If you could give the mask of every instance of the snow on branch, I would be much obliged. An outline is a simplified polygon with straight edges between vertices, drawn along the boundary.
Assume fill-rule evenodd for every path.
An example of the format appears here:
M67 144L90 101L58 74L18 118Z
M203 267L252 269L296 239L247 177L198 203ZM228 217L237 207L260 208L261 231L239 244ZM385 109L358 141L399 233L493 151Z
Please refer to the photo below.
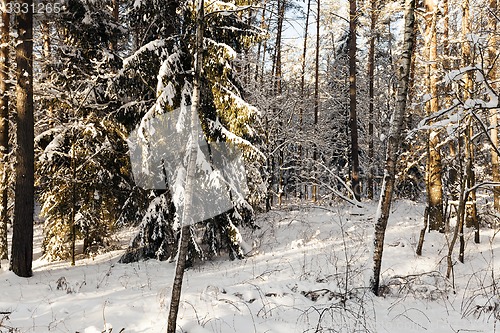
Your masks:
M167 41L173 37L169 37L168 39L157 39L150 42L142 46L130 56L124 59L123 60L123 64L122 69L118 72L117 77L123 76L125 72L136 64L140 62L140 57L147 53L152 52L156 52L159 56L159 50L163 49L166 45Z
M408 134L409 137L413 136L416 131L444 128L453 123L457 123L465 116L472 114L476 120L480 123L486 133L487 126L475 115L473 111L481 109L483 110L500 108L499 98L499 94L495 92L489 81L487 80L482 67L474 65L475 66L467 66L448 72L443 81L448 84L460 81L466 73L475 72L476 76L475 79L476 83L481 83L485 90L484 94L487 96L487 99L476 98L472 98L465 100L461 100L457 97L451 106L440 110L422 119L419 123L417 127ZM451 113L454 109L458 109L457 113ZM447 115L448 119L439 119Z
M259 148L258 148L250 142L248 140L244 139L228 130L227 128L222 125L218 119L216 121L208 120L211 130L217 130L221 132L221 134L225 136L227 140L236 144L245 146L249 148L264 160L267 159L264 153L261 152Z

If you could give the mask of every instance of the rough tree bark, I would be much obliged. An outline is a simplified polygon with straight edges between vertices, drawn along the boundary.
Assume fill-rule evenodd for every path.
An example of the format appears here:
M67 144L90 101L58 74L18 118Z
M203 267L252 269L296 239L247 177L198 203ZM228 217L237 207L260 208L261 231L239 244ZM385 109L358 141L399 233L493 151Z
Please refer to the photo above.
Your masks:
M182 225L174 279L173 283L171 300L169 312L167 333L175 333L182 286L187 254L193 219L192 213L194 208L192 204L196 166L196 161L198 149L198 111L200 107L201 97L201 76L203 60L203 41L204 19L204 0L198 0L197 2L195 51L194 60L194 68L193 87L191 105L191 138L186 176L184 198L184 207L181 221Z
M9 166L8 156L9 150L9 99L8 95L9 87L8 81L9 77L9 30L10 16L6 11L5 5L9 1L2 1L2 26L0 31L1 35L0 58L0 143L1 182L0 187L1 196L0 217L0 260L8 259L7 224L9 220L8 209Z
M361 197L360 181L359 176L359 153L358 136L357 115L356 104L357 106L356 73L356 66L357 40L356 36L357 16L357 7L356 0L349 0L350 5L349 28L349 94L350 98L349 111L349 121L351 148L351 185L356 200L359 201Z
M119 7L120 3L119 0L112 0L111 6L112 10L112 15L115 22L117 25L119 22ZM117 51L118 49L118 40L115 38L114 37L110 44L110 50L113 51Z
M25 0L28 9L26 13L21 12L16 15L17 32L19 37L16 47L17 79L16 91L17 107L17 154L14 216L12 246L11 269L17 275L23 277L32 277L33 239L34 188L34 129L33 106L33 13L32 0Z
M438 131L430 129L428 133L427 148L426 183L429 219L429 230L435 230L444 231L443 202L443 195L442 172L441 154L438 147L440 142ZM432 1L425 1L425 7L426 11L425 18L426 23L425 38L425 45L428 61L426 67L426 77L429 100L425 106L427 116L439 111L438 94L437 61L437 36L436 29L438 8L436 3Z
M373 274L370 281L370 288L375 295L379 295L380 276L384 244L385 232L389 216L395 180L396 165L400 154L401 133L403 125L406 109L411 64L414 47L415 2L415 0L406 0L405 5L405 17L403 47L403 52L398 63L398 73L399 83L396 104L391 120L386 153L386 158L384 175L380 198L375 218L374 252L373 255Z

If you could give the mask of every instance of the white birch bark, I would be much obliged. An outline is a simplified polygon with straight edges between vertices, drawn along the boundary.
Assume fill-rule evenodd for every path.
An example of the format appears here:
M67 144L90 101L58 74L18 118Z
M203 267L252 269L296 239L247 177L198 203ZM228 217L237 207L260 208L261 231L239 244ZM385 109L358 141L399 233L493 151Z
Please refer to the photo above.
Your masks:
M186 259L191 230L190 225L192 224L193 216L192 212L193 208L193 196L196 167L196 162L198 150L198 111L200 103L200 87L203 58L202 59L203 49L204 0L197 0L197 16L194 69L193 88L191 106L191 132L189 154L184 191L184 207L182 217L182 225L174 279L169 313L167 333L175 333L176 329L176 324L182 288L183 277L186 263Z
M406 0L405 5L405 22L403 48L403 52L398 63L399 86L397 96L397 103L391 118L389 135L386 153L386 159L384 175L380 198L375 218L375 228L373 262L373 274L370 280L370 288L375 295L379 296L379 289L381 268L385 234L387 223L389 217L392 198L395 180L396 166L400 153L401 132L405 115L407 101L411 63L414 46L415 0Z

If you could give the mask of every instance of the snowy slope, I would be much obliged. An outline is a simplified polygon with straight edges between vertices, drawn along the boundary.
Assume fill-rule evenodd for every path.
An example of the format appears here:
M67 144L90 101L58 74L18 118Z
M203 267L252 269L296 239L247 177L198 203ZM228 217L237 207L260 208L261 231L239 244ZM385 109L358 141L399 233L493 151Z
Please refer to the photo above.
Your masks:
M370 273L370 250L374 207L354 211L347 207L289 207L259 216L260 230L247 234L247 241L255 246L248 258L238 261L219 260L198 265L186 271L182 305L179 314L179 332L201 333L206 332L419 332L500 332L500 297L498 293L500 282L500 236L489 229L482 230L481 244L475 245L471 238L467 244L465 264L455 264L455 288L444 276L446 269L446 237L441 234L427 234L423 257L415 257L415 247L422 221L422 205L404 201L396 203L389 224L384 255L382 283L386 285L386 297L376 298L364 288ZM151 261L129 264L117 264L121 250L88 259L79 260L76 267L70 267L67 262L50 263L38 258L34 264L34 276L29 279L20 278L5 270L6 262L2 263L3 270L0 274L0 312L11 312L0 316L0 332L165 332L174 263Z

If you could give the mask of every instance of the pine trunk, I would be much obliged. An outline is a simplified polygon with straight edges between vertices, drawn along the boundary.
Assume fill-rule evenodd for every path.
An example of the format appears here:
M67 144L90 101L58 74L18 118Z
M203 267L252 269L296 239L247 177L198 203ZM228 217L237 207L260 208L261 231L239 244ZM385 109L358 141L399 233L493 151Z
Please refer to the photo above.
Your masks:
M426 186L427 190L429 221L429 230L435 230L444 231L443 200L442 167L440 151L438 147L440 142L438 131L430 130L428 134L427 165ZM428 63L426 67L427 85L429 100L426 104L426 112L428 116L435 113L439 110L438 96L437 59L437 36L436 32L437 14L437 8L435 3L430 1L426 3L426 34L425 38Z
M201 76L203 61L203 45L204 13L204 0L198 0L197 4L195 54L191 113L191 144L188 152L189 154L184 192L184 207L182 215L180 240L174 279L172 289L172 293L168 319L167 333L175 333L178 312L182 288L184 271L186 266L186 259L188 252L189 241L191 234L191 230L193 206L192 207L193 199L194 184L196 169L196 162L198 150L198 134L197 130L199 120L198 115L201 99Z
M462 52L463 56L462 67L468 66L473 63L471 48L468 40L471 32L470 25L470 0L463 0L462 5L462 20L461 24L462 34ZM468 119L465 131L465 147L466 159L472 161L467 167L466 174L467 188L472 188L475 184L475 174L473 166L474 162L474 146L471 141L473 137L473 131L471 119ZM464 224L468 227L476 227L476 232L478 235L479 229L476 202L476 193L475 189L471 189L466 199L468 201L466 211L467 217ZM474 89L474 80L472 71L464 74L464 86L463 99L464 101L473 98L472 93Z
M320 29L321 7L320 0L317 0L317 11L316 34L316 43L315 66L315 77L314 100L314 126L315 131L318 123L319 113L319 64L320 42ZM312 191L311 196L314 203L318 200L318 189L317 184L316 173L314 172ZM313 152L313 160L316 161L318 157L317 147L314 145ZM316 169L316 165L314 168Z
M16 275L23 277L32 277L33 239L34 189L34 128L33 105L33 13L32 0L25 0L29 12L16 14L16 20L19 39L16 46L17 80L16 92L17 106L17 154L16 171L15 204L13 230L11 268Z
M262 41L259 41L257 47L257 51L255 65L255 72L254 81L256 85L259 81L260 65L260 59L262 51L263 45ZM266 29L266 23L265 25L266 16L267 0L262 0L262 5L261 3L262 11L260 26L261 29L264 30Z
M374 101L374 85L375 51L376 25L378 13L378 4L377 0L371 0L371 17L370 34L371 32L368 54L368 69L369 91L369 114L368 137L369 135L368 150L369 166L367 182L367 195L368 199L372 200L374 195L374 166L373 168L374 160L374 122L375 118Z
M276 51L275 68L276 66L275 75L275 95L279 97L282 93L282 39L283 25L285 16L285 12L286 0L279 0L278 3L278 28L276 40ZM284 191L283 176L283 171L284 153L281 147L277 158L278 176L278 205L282 205ZM279 127L282 128L283 126L282 122L280 119L278 122ZM281 142L278 142L278 145L281 146Z
M350 0L350 11L349 30L350 34L349 41L349 94L350 98L349 115L349 122L351 145L351 158L352 162L351 179L351 185L356 200L359 201L361 197L360 181L359 176L359 152L358 137L357 114L356 106L357 104L356 96L357 92L356 87L356 60L357 46L356 44L357 40L356 36L357 12L356 0Z
M399 64L398 72L399 76L399 85L397 93L397 99L390 127L386 155L386 159L383 183L380 198L375 219L375 228L373 262L373 275L370 282L370 288L375 295L379 295L380 276L384 244L385 232L389 216L395 180L396 164L400 154L401 133L405 116L411 65L414 46L415 0L406 0L405 7L405 24L404 29L403 52Z
M278 0L278 19L277 26L276 45L275 58L274 62L275 72L274 90L276 95L281 95L282 91L282 60L281 51L283 25L285 12L285 0Z
M113 19L114 19L116 24L118 25L119 23L119 0L112 0L111 5ZM110 44L110 50L113 51L117 51L118 49L118 42L117 38L113 38Z
M302 102L306 104L305 87L306 63L307 49L309 20L311 7L311 0L308 0L307 3L306 20L304 30L304 38L302 59L301 70L301 84L300 89ZM303 134L303 116L304 110L308 106L302 105L299 110L299 119L300 133L301 135L300 140L303 140L302 136ZM299 142L298 153L300 160L301 165L301 169L304 170L306 165L304 162L306 159L304 155L303 148L301 142ZM301 182L299 179L297 186L300 198L307 199L307 192L308 190L307 183L304 184L303 193L301 187Z
M497 83L499 67L498 63L500 60L498 59L496 54L498 49L497 40L498 42L497 31L497 18L492 13L498 13L498 0L490 0L489 2L490 12L488 26L489 24L488 30L491 31L488 48L488 54L490 69L490 76L489 78L492 85L492 88L498 91L498 81ZM493 145L498 148L498 109L490 109L490 133L492 144ZM500 182L500 166L499 157L496 150L492 147L491 151L492 169L492 180L495 182ZM500 212L500 186L496 186L493 188L494 200L494 208L496 212Z
M9 100L8 96L9 86L8 82L9 76L9 31L10 15L4 10L2 10L2 18L0 56L0 142L1 183L0 186L1 199L0 214L0 260L8 259L7 225L9 220L8 210L9 166L8 156L9 150ZM3 7L7 1L4 1L2 4Z

